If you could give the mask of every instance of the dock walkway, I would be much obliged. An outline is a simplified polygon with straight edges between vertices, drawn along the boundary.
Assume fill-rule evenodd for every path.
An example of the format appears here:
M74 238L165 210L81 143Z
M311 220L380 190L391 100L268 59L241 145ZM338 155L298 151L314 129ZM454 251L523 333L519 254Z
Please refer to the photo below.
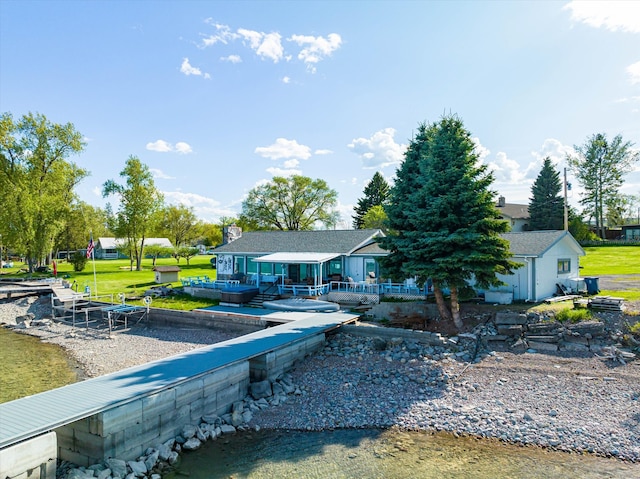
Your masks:
M0 404L0 449L38 435L167 388L172 387L193 378L231 363L251 359L300 340L329 331L356 320L359 315L341 312L329 313L316 313L300 319L188 352L152 362L31 396Z

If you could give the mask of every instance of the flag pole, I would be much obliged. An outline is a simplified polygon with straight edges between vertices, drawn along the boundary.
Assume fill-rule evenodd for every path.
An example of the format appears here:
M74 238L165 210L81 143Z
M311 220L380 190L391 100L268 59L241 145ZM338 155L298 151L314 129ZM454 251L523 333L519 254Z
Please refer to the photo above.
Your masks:
M97 300L97 282L95 264L95 245L93 241L92 231L90 234L90 240L89 244L87 248L87 258L91 255L93 267L94 281L94 296Z
M97 299L98 292L97 291L97 280L96 276L95 259L95 244L92 250L92 261L93 265L94 285L94 298Z

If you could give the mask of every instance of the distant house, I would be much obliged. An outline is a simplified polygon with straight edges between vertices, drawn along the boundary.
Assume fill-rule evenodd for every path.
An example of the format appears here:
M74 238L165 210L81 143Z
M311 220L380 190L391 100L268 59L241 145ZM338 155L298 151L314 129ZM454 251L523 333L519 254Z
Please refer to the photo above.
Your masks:
M515 271L513 275L497 275L506 285L495 290L512 294L512 300L530 301L537 302L553 296L557 291L557 283L570 288L576 285L571 282L579 277L579 258L587 254L568 231L539 231L506 233L501 236L510 242L510 250L513 255L512 260L524 265Z
M126 258L126 256L118 253L117 248L119 244L124 244L127 240L111 237L100 237L95 244L95 259L111 259ZM160 245L160 246L172 248L173 246L169 239L165 238L145 238L144 246L155 245Z
M499 212L502 219L509 222L512 232L516 232L527 231L529 228L529 222L530 218L528 205L510 203L506 203L506 200L504 196L500 196L496 205L496 208Z
M630 241L632 240L636 241L640 241L640 224L636 224L634 225L625 225L621 227L621 239Z
M356 230L290 231L272 231L236 232L237 236L233 241L215 248L213 252L217 258L217 279L244 279L248 276L259 274L289 280L294 283L301 283L307 280L315 280L316 285L329 280L342 281L349 277L356 281L364 281L369 278L377 278L379 274L376 258L388 254L375 243L376 236L384 236L381 230L373 229Z

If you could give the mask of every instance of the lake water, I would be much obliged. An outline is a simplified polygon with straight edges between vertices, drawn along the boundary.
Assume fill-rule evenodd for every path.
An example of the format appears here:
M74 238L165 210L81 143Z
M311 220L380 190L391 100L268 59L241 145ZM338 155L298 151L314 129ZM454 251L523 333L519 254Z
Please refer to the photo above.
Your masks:
M618 478L623 479L640 478L640 466L600 457L556 452L534 447L522 447L504 444L493 440L464 437L457 438L450 434L375 430L335 430L323 432L261 431L221 437L216 441L210 441L199 450L184 453L178 470L168 477L175 479L187 477L191 479L239 478L262 479L281 478L330 479L347 478L351 479L374 478L395 479L406 478L443 479L447 478L492 479L510 478L525 479L559 479L576 478L585 479Z
M66 385L77 381L79 371L69 359L64 349L56 345L41 342L38 338L12 331L0 326L0 403L9 401Z
M508 445L492 440L415 432L368 430L336 430L323 432L262 431L225 436L209 442L197 451L183 453L180 468L169 476L174 479L261 478L383 478L388 479L411 478L493 478L534 478L563 479L618 478L623 479L640 478L640 466L594 456L560 453L537 448ZM76 382L77 366L69 361L63 349L55 345L43 343L37 338L0 328L0 403Z

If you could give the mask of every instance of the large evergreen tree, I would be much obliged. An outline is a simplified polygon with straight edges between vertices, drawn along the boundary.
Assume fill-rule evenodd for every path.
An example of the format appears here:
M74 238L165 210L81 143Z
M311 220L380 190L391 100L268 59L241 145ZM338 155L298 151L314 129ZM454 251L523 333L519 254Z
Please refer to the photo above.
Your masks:
M499 236L507 230L508 224L500 219L494 204L495 193L489 189L494 178L485 165L479 165L470 134L456 116L445 116L437 123L420 125L416 136L409 145L386 207L390 227L395 233L380 240L381 246L391 253L381 261L386 273L395 272L396 276L414 276L421 282L432 279L438 308L442 319L452 319L458 329L462 327L458 298L459 291L473 278L480 287L502 284L495 274L510 274L519 264L510 261L509 244ZM450 289L450 307L444 301L443 288Z
M364 228L364 220L365 216L373 206L383 206L388 198L390 189L389 185L380 172L376 172L363 191L364 197L360 198L357 204L354 208L353 227L356 229L360 229Z
M610 142L605 134L600 133L592 135L582 146L573 146L577 154L568 156L568 162L585 191L580 202L585 206L585 211L596 221L596 229L601 238L605 238L605 230L606 206L612 202L619 194L619 190L623 183L623 178L625 174L631 171L633 165L640 157L640 152L632 150L633 142L624 142L621 135L617 135Z
M564 226L564 200L561 195L562 185L559 172L554 167L549 157L545 157L542 168L532 187L532 197L530 200L529 209L530 221L529 226L531 230L562 230Z

